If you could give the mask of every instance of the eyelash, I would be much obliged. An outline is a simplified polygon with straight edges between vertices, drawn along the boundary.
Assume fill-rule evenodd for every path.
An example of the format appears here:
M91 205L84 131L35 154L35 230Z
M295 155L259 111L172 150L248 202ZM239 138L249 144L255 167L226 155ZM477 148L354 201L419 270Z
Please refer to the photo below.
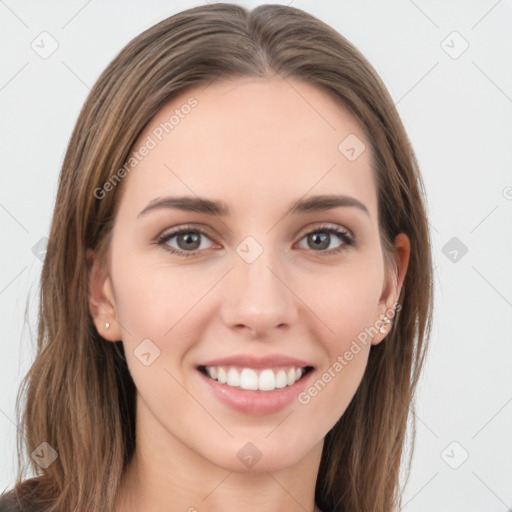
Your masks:
M330 251L312 251L329 256L333 256L347 250L347 248L354 245L355 241L354 239L347 230L340 228L335 228L329 225L322 225L317 228L304 234L300 240L303 239L309 235L317 233L325 233L337 235L343 243L338 247ZM199 228L191 226L184 226L184 227L166 234L159 236L155 243L161 246L166 250L175 255L182 257L189 257L197 255L202 250L186 251L178 250L167 245L166 242L178 235L186 233L199 233L205 237L210 238L206 232Z

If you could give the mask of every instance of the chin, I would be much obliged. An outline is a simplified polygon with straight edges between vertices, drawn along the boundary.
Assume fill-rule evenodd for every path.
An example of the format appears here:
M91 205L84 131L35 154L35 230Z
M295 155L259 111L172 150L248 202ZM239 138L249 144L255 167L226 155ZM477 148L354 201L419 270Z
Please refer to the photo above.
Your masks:
M284 447L281 439L276 437L274 441L269 439L258 441L237 441L230 440L229 445L220 448L220 452L205 454L208 459L214 464L227 470L239 473L253 473L255 474L279 471L296 465L308 452L304 447L310 445L303 442L299 443L300 447L289 446ZM234 455L225 456L230 453ZM299 435L296 439L300 439Z

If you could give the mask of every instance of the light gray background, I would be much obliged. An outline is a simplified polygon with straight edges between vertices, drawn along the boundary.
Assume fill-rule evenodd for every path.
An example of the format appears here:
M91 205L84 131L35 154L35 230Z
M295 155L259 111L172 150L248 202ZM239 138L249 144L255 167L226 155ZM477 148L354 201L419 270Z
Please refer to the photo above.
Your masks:
M511 269L512 169L512 1L457 1L294 1L290 3L323 19L355 44L372 63L393 96L418 157L427 188L434 247L436 286L436 317L428 364L418 392L418 421L417 442L411 477L405 491L404 511L504 511L512 507L512 390L510 374L511 354L512 273ZM165 17L203 2L125 1L47 2L0 0L0 48L1 162L0 215L2 258L0 269L1 346L0 373L0 483L2 489L13 483L15 452L14 400L20 382L30 365L34 352L38 282L42 262L32 250L48 232L60 167L73 126L88 91L108 63L129 40ZM58 42L58 50L43 60L30 45L41 44L43 30ZM24 326L25 303L30 295L30 326ZM238 2L250 9L263 2Z

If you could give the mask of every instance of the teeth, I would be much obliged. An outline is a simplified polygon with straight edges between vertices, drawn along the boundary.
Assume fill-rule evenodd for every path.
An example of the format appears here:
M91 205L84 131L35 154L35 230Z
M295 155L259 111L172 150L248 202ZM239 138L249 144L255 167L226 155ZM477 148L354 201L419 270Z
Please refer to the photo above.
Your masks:
M226 383L230 386L236 387L240 385L240 376L236 370L232 369L228 370L227 381Z
M275 381L276 383L276 377L271 369L267 369L262 371L259 377L258 389L263 391L267 391L272 390L276 388Z
M206 367L206 373L214 380L232 387L240 387L241 389L252 390L270 391L292 385L296 382L303 376L304 372L302 368L289 368L286 372L284 368L276 371L272 369L262 369L259 374L253 369L249 368L244 368L240 371L236 368L232 367L226 370L224 367Z
M218 375L218 381L221 383L226 383L227 381L227 376L225 371L224 368L221 367L217 369Z
M258 390L258 377L255 371L251 369L244 368L241 373L240 378L239 385L242 389L251 390ZM234 371L238 373L235 369L231 369Z
M276 375L275 382L275 387L278 388L284 388L287 384L287 379L286 372L283 370L279 370Z

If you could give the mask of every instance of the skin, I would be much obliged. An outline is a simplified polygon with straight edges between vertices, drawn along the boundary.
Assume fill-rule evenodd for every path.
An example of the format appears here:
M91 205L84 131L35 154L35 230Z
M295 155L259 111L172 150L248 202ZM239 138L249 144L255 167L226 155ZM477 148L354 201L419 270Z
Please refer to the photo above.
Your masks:
M381 343L387 333L379 333L307 404L294 403L275 414L254 416L229 409L210 394L195 366L209 359L244 353L262 355L277 353L301 358L315 365L314 383L367 327L374 326L397 303L409 259L409 241L403 233L395 239L394 265L385 266L378 228L377 192L371 167L370 142L353 116L315 86L295 80L245 78L220 82L186 92L166 104L141 134L135 148L192 95L199 103L125 178L112 236L109 259L104 263L91 251L90 309L99 333L108 341L123 340L129 368L137 389L137 450L120 486L116 512L199 511L315 511L314 493L324 438L347 408L363 376L371 344ZM151 200L172 195L190 195L224 201L233 212L226 217L162 208L138 216ZM174 255L153 242L159 235L186 224L206 229L198 254L187 258ZM350 206L303 214L285 214L290 203L305 196L337 193L357 198L369 212ZM323 223L349 230L356 242L337 254L327 255L345 242L332 234L329 245L319 249L307 238ZM367 147L355 161L349 161L337 148L349 134L355 134ZM250 234L264 250L254 262L247 264L236 252L237 246ZM133 354L136 347L147 337L162 351L148 367ZM263 456L251 469L243 466L236 454L247 442L253 443ZM188 245L175 237L166 244L185 253Z

